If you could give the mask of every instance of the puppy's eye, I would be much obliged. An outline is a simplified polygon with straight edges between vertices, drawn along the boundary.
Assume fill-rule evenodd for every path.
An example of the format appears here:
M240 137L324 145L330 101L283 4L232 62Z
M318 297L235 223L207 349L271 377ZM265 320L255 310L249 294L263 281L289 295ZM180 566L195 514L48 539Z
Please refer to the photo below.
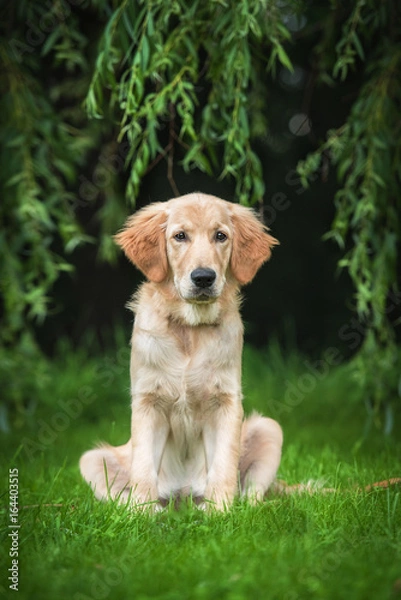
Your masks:
M227 235L221 231L218 231L215 236L215 239L220 242L224 242L227 238Z
M175 240L180 241L184 241L188 238L187 237L185 233L186 232L181 231L174 236Z

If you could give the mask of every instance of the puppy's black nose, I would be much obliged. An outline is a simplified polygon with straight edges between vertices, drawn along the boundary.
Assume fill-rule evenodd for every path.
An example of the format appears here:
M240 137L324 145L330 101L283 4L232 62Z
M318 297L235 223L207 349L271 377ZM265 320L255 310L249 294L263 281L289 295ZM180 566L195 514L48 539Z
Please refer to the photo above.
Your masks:
M207 288L212 286L216 278L216 274L214 270L206 268L199 268L194 270L191 274L191 279L198 288Z

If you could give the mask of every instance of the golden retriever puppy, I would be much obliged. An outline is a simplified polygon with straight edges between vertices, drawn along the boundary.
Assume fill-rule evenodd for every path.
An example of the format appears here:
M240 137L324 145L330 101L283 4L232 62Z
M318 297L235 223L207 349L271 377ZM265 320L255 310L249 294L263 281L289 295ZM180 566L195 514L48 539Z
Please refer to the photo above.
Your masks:
M132 263L144 273L148 281L141 286L130 305L136 315L131 342L131 381L132 415L131 440L119 447L105 445L86 452L80 459L81 473L99 499L115 498L138 507L148 506L158 509L172 499L190 496L202 507L211 506L221 510L229 506L238 492L255 502L262 498L274 480L281 458L282 430L276 421L254 414L244 421L241 388L241 363L243 328L239 312L241 286L250 282L259 268L271 256L271 248L278 243L258 220L251 209L200 193L193 193L165 202L151 204L129 218L124 229L114 237Z

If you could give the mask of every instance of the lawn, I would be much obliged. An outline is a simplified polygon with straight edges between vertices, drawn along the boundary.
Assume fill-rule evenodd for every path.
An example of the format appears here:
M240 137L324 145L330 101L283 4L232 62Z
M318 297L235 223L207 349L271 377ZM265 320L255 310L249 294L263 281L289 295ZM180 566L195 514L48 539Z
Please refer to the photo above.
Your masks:
M80 477L77 465L80 454L101 439L114 443L125 442L129 433L128 351L122 351L111 357L89 358L83 351L73 353L67 349L51 364L45 389L32 392L32 414L1 437L3 474L2 517L3 521L1 591L11 599L12 551L18 552L13 575L18 574L18 598L85 600L120 599L146 600L257 599L299 600L304 598L377 600L401 597L401 506L399 486L365 492L364 485L401 474L401 442L396 433L385 437L373 424L367 428L367 411L347 365L329 365L329 361L309 362L293 353L285 358L277 346L261 354L247 347L244 358L245 412L257 409L278 419L284 428L285 442L279 477L291 483L317 481L315 493L272 497L255 508L239 501L225 514L206 514L188 505L177 511L170 508L154 516L133 513L121 506L98 503ZM18 512L8 503L18 489ZM19 469L12 488L8 469ZM337 492L325 494L320 486L334 487ZM399 414L394 423L394 432L400 429Z

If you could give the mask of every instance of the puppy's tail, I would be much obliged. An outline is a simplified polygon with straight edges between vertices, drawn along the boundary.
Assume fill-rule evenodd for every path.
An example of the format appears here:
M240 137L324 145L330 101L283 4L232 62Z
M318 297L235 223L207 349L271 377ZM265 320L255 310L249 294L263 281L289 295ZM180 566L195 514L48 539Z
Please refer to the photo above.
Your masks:
M394 486L401 486L401 478L395 477L370 484L363 487L355 486L341 490L335 488L325 487L323 482L314 480L310 480L306 483L290 484L282 480L276 480L269 489L269 494L287 495L305 493L311 494L316 493L335 493L341 491L347 491L354 490L370 492L379 489L390 488Z

